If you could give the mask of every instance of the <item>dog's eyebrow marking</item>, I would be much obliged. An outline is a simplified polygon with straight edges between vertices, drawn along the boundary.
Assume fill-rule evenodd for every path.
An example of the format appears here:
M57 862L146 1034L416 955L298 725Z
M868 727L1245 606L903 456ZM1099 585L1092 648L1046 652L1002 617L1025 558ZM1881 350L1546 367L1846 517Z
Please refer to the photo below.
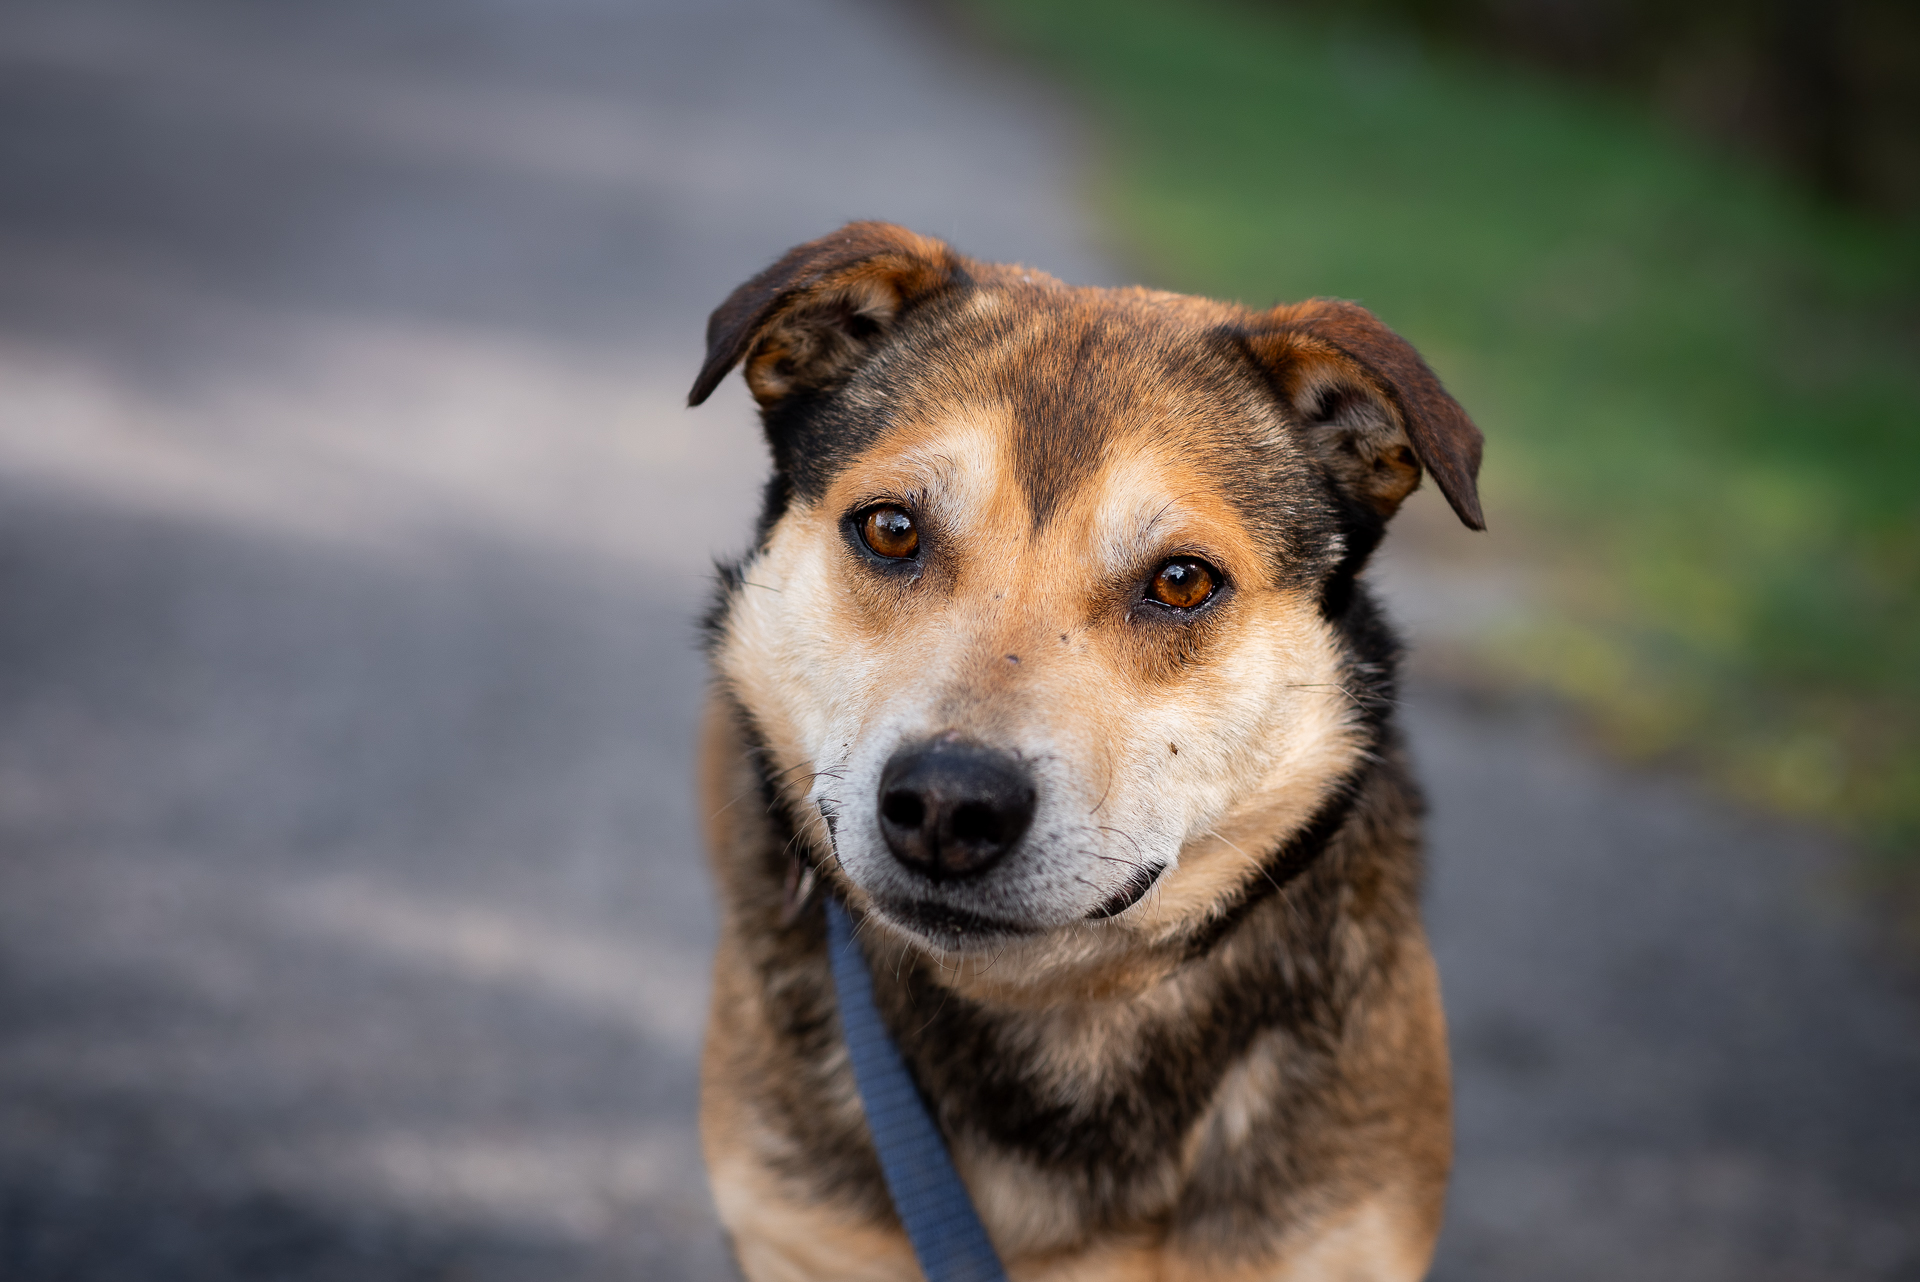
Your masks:
M1170 527L1178 527L1208 510L1208 491L1189 474L1180 476L1180 464L1149 445L1130 450L1110 460L1103 469L1101 494L1091 514L1095 554L1107 575L1126 576L1139 571L1140 562L1159 550L1166 541ZM1180 484L1179 490L1169 490L1169 483Z
M1143 539L1149 538L1176 504L1185 499L1191 497L1190 493L1168 499L1143 526L1139 533L1139 537Z
M990 506L993 492L1004 467L998 435L991 426L999 415L992 403L965 403L923 428L923 435L892 458L886 469L893 476L892 493L872 495L869 501L903 500L913 506L943 511L963 524Z

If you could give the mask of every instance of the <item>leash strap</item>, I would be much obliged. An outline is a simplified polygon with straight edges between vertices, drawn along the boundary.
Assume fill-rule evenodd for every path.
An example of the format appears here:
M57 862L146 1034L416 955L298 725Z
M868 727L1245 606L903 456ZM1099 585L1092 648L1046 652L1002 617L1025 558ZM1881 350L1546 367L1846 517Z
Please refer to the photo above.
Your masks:
M874 1003L870 971L844 906L832 894L825 897L831 963L842 1025L859 1091L887 1186L927 1282L1006 1282L1006 1275L944 1144Z

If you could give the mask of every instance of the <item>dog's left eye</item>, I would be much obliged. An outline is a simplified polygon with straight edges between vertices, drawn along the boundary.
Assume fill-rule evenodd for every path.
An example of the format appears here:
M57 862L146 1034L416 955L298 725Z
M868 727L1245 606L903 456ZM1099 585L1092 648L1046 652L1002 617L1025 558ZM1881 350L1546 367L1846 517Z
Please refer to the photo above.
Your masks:
M1149 584L1148 595L1161 604L1180 609L1193 609L1203 604L1214 595L1219 583L1219 573L1206 562L1191 558L1178 558L1168 562L1159 569Z
M911 515L899 507L884 505L869 510L858 521L858 527L862 540L869 549L880 556L891 559L904 559L912 557L919 548L919 533Z

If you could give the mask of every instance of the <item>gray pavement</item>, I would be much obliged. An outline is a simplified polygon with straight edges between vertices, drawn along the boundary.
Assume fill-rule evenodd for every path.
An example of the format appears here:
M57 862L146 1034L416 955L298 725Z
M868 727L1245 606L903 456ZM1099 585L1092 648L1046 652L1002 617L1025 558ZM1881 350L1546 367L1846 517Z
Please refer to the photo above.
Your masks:
M713 554L741 542L765 462L738 386L697 414L680 409L707 309L765 259L849 216L883 216L1084 282L1117 278L1077 197L1082 139L1060 104L897 8L820 0L225 3L16 0L0 13L0 1278L30 1282L154 1279L705 1279L725 1277L691 1121L711 919L689 761L703 671L691 641ZM1432 915L1459 1056L1460 1164L1440 1278L1920 1278L1920 1006L1866 950L1832 845L1600 763L1547 714L1430 683L1415 690L1410 725L1435 801ZM1383 578L1418 631L1439 642L1497 578L1426 548L1417 519Z

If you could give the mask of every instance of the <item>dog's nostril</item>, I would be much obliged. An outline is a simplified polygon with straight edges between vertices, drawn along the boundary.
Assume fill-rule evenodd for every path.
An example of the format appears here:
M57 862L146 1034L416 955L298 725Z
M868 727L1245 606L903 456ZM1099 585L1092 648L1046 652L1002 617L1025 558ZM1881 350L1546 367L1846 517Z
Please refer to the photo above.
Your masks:
M970 843L992 841L997 826L992 812L983 805L960 805L954 812L950 825L950 831L955 840Z
M902 790L897 790L887 794L882 803L882 814L887 821L904 829L918 829L923 825L925 818L925 805L917 794Z

